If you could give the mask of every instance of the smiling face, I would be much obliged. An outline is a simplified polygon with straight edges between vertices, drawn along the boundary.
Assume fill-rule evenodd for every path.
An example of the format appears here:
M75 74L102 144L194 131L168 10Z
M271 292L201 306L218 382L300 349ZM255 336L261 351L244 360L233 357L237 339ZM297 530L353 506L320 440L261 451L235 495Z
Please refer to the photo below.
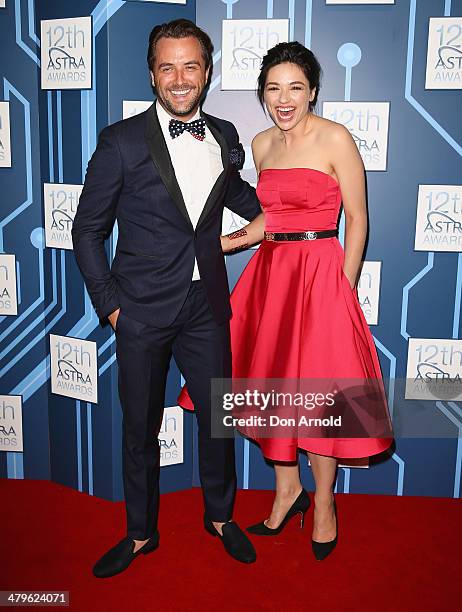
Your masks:
M315 89L310 89L309 83L302 69L295 64L285 62L272 67L268 71L264 92L264 101L268 112L276 125L282 130L286 131L292 129L299 124L302 119L306 118L309 108L309 104L314 98L316 92Z
M204 89L206 85L209 71L205 68L205 64L200 43L196 37L176 38L164 38L159 39L156 45L155 61L151 75L152 83L155 88L159 102L173 116L185 121L193 117L200 103Z

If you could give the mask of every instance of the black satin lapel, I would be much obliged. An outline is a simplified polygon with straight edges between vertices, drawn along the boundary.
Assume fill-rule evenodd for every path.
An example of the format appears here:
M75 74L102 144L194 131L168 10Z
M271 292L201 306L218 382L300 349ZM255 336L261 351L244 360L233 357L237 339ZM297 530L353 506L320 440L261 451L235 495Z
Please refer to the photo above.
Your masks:
M222 192L226 179L229 162L229 149L225 138L217 125L209 116L204 113L202 113L208 127L221 148L221 152L223 167L224 168L222 172L218 177L207 199L198 221L197 226L199 226L213 207L219 198Z
M157 115L154 103L147 112L146 138L151 157L158 171L160 177L167 189L172 199L184 217L190 227L192 228L192 224L179 186L176 177L169 153Z

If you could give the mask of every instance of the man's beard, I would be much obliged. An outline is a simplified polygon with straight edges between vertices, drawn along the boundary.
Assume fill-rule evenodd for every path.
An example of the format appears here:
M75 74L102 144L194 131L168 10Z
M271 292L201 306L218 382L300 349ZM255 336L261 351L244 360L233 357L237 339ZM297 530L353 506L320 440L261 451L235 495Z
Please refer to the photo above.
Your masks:
M199 104L203 93L203 89L199 90L186 107L179 109L175 107L171 100L165 98L157 93L157 96L162 104L168 112L172 115L180 117L185 116L191 113Z

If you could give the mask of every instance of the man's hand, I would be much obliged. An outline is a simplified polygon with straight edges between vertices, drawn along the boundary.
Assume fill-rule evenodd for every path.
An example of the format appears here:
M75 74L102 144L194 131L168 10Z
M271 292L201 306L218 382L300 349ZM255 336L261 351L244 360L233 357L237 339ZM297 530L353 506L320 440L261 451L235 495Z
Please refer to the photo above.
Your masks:
M120 312L120 308L119 308L113 312L109 315L108 314L108 319L114 331L116 330L117 320Z

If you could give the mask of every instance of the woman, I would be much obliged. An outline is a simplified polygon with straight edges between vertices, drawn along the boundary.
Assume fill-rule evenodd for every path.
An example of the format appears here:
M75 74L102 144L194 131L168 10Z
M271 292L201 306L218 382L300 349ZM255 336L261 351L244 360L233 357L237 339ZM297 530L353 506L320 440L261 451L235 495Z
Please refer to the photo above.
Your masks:
M315 115L313 111L319 92L321 68L313 53L297 42L276 44L264 57L258 82L258 97L276 125L255 136L252 145L255 164L259 176L257 192L265 213L265 228L259 220L222 239L223 251L228 252L262 241L261 245L242 274L231 296L233 315L231 322L233 378L345 380L377 380L381 384L380 367L372 337L360 307L355 289L366 237L367 221L364 167L356 146L348 130L342 125ZM393 442L385 398L379 392L379 400L365 421L359 413L354 415L361 424L362 437L290 437L254 435L251 428L239 428L246 434L257 439L265 458L273 461L276 475L276 493L270 517L247 530L258 535L276 535L289 519L299 513L303 517L311 502L300 481L297 459L297 447L308 452L316 486L312 546L316 559L324 559L337 544L337 519L333 490L338 458L367 457L384 451ZM345 252L337 239L337 223L342 200L346 220ZM356 408L348 402L344 411L351 417ZM181 406L189 406L184 392L180 399ZM376 430L386 434L374 437Z

